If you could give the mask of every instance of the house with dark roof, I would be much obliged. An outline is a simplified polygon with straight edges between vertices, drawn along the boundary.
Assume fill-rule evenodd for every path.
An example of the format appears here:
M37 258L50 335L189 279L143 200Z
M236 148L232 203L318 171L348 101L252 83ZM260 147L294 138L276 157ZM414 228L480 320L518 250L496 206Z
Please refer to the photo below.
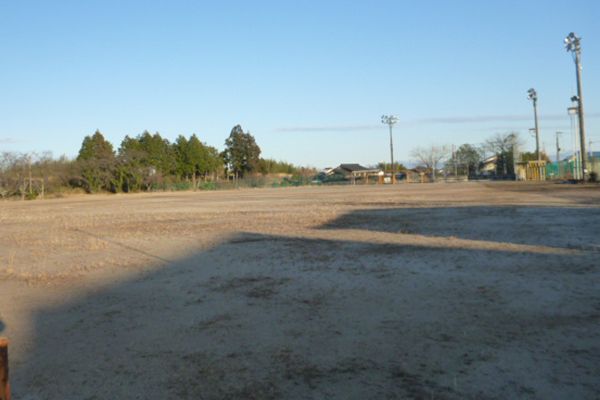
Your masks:
M344 180L354 182L363 179L367 181L371 178L372 179L377 177L383 172L379 169L367 168L358 164L342 164L330 171L330 175L336 176L338 180Z
M334 169L332 173L343 175L347 178L355 177L354 178L367 176L370 175L377 175L380 171L380 169L373 169L364 167L359 164L342 164Z

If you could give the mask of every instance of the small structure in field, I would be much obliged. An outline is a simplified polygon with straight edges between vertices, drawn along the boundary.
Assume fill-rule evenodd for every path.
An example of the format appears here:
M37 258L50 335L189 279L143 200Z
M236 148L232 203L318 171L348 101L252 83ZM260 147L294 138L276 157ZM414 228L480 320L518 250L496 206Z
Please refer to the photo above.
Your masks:
M538 181L542 181L546 179L546 175L545 166L546 162L542 160L538 161L530 161L516 162L516 180Z

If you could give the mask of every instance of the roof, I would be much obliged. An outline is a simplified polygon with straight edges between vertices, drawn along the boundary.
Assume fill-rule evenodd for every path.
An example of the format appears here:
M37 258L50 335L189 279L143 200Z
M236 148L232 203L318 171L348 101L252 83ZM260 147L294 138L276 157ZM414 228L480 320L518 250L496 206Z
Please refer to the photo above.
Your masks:
M342 169L347 171L350 172L371 171L371 169L362 166L358 164L341 164L338 168L338 169Z
M481 163L485 164L492 163L497 161L497 156L495 155L493 155L491 156L479 161Z

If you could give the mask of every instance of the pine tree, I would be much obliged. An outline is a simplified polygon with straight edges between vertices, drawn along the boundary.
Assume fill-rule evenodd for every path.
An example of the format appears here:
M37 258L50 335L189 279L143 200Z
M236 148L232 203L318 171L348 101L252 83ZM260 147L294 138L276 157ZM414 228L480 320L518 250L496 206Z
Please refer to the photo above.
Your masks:
M225 142L226 150L221 154L226 163L230 172L244 176L249 173L258 171L260 163L260 156L261 150L254 138L250 133L244 133L240 125L236 125L232 130L229 137Z
M193 172L193 168L188 158L188 141L183 135L179 135L178 137L172 145L172 152L174 156L176 173L180 177L184 177L182 178L188 179L192 176Z
M98 129L92 137L86 136L83 141L77 160L80 161L87 161L114 158L115 154L112 144L105 139Z

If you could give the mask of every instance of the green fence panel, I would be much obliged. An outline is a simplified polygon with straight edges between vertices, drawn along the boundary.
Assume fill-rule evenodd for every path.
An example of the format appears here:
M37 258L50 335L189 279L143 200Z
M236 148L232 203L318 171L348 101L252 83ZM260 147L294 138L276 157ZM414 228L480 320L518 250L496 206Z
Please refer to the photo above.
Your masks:
M212 180L193 182L170 182L153 184L152 191L177 191L200 190L230 190L252 188L282 188L312 186L326 186L349 185L365 185L367 181L363 179L358 179L354 182L341 176L333 175L335 176L329 176L325 179L321 176L295 176L288 178L254 178L223 180ZM378 184L378 179L376 177L368 179L368 184Z
M577 177L581 167L579 160L571 160L567 161L555 162L546 164L546 179L572 179ZM593 173L600 174L600 157L595 157L587 156L587 167L588 173Z

